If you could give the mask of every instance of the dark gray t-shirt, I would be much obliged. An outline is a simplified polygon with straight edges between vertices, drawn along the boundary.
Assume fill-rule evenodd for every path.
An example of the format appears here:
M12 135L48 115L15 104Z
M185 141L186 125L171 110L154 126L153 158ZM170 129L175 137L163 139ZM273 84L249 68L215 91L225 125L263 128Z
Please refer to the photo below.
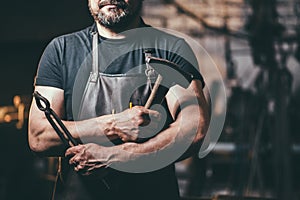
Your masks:
M152 55L156 57L162 58L178 64L184 70L192 74L195 79L201 80L204 86L203 79L198 70L198 63L191 49L183 39L171 35L150 27L145 27L128 33L127 39L111 40L99 37L99 57L101 69L100 71L111 74L119 74L126 73L136 67L145 64L144 49L152 49ZM73 120L72 111L72 96L74 87L74 83L79 77L83 82L87 80L91 68L92 32L96 30L95 23L94 25L78 32L58 37L52 40L45 50L40 60L38 71L36 78L35 85L56 87L64 90L65 94L66 120ZM75 86L80 88L80 85Z

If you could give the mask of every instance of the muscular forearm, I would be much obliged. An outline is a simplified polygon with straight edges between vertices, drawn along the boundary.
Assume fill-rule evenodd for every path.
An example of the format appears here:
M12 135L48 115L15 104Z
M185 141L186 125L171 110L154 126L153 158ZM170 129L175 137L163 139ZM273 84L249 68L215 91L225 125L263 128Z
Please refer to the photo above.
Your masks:
M155 137L146 142L141 144L133 143L125 143L118 147L121 149L138 156L154 156L159 154L164 155L169 155L174 156L174 154L178 154L176 160L181 159L187 158L198 151L200 147L201 141L205 134L207 129L207 124L206 117L202 117L207 114L204 110L195 105L193 106L189 106L183 109L179 115L176 121L173 123L166 129L160 133Z
M131 109L128 109L120 113L106 115L81 121L72 122L70 121L64 121L65 125L74 138L80 141L84 144L89 143L93 143L102 145L118 138L125 142L130 141L134 141L138 138L140 124L141 125L145 123L144 115L148 115L152 120L152 126L159 119L159 112L146 109L140 106L136 106ZM57 155L57 153L64 153L64 147L58 136L50 124L42 114L34 105L31 112L35 114L30 114L29 127L29 140L31 148L35 151L48 155Z
M65 147L58 135L44 116L39 119L34 119L37 117L31 116L29 124L29 143L32 150L43 155L52 156L56 156L64 154ZM112 126L113 120L110 115L105 115L107 116L103 116L82 121L63 121L63 122L73 137L78 141L83 141L84 143L91 142L91 140L96 143L103 143L109 140L106 138L113 135ZM95 142L95 137L98 139Z

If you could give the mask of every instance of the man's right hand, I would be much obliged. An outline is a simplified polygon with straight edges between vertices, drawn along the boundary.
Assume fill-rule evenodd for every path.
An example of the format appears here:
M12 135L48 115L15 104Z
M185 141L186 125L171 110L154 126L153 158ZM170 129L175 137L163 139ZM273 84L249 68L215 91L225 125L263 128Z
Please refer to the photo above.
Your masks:
M135 141L139 138L147 138L157 134L159 130L160 132L161 115L158 111L147 109L141 106L134 106L133 108L127 109L123 112L112 115L113 119L113 126L112 130L122 141L126 142L131 141Z

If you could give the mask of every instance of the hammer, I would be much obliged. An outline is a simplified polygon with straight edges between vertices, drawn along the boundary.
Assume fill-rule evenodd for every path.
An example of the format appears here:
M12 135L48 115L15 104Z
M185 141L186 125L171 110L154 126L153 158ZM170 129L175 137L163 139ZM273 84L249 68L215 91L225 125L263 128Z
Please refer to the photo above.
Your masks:
M168 91L170 86L177 84L185 88L187 88L193 79L193 75L189 73L184 71L176 64L165 59L154 57L148 54L146 57L146 65L151 68L155 70L158 74L158 76L154 84L153 88L147 101L145 105L145 108L150 108L155 99L155 102L162 103ZM160 85L164 85L166 89L164 90L162 94L157 95L157 91L158 91Z

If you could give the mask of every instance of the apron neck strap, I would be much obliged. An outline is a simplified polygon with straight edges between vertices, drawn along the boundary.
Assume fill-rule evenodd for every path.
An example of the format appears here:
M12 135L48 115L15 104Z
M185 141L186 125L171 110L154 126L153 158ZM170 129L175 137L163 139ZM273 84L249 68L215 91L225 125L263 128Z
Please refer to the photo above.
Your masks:
M92 46L92 68L91 77L90 81L92 82L96 82L97 80L99 71L98 70L98 61L99 63L98 58L99 60L98 53L98 32L96 31L92 33L93 37Z

